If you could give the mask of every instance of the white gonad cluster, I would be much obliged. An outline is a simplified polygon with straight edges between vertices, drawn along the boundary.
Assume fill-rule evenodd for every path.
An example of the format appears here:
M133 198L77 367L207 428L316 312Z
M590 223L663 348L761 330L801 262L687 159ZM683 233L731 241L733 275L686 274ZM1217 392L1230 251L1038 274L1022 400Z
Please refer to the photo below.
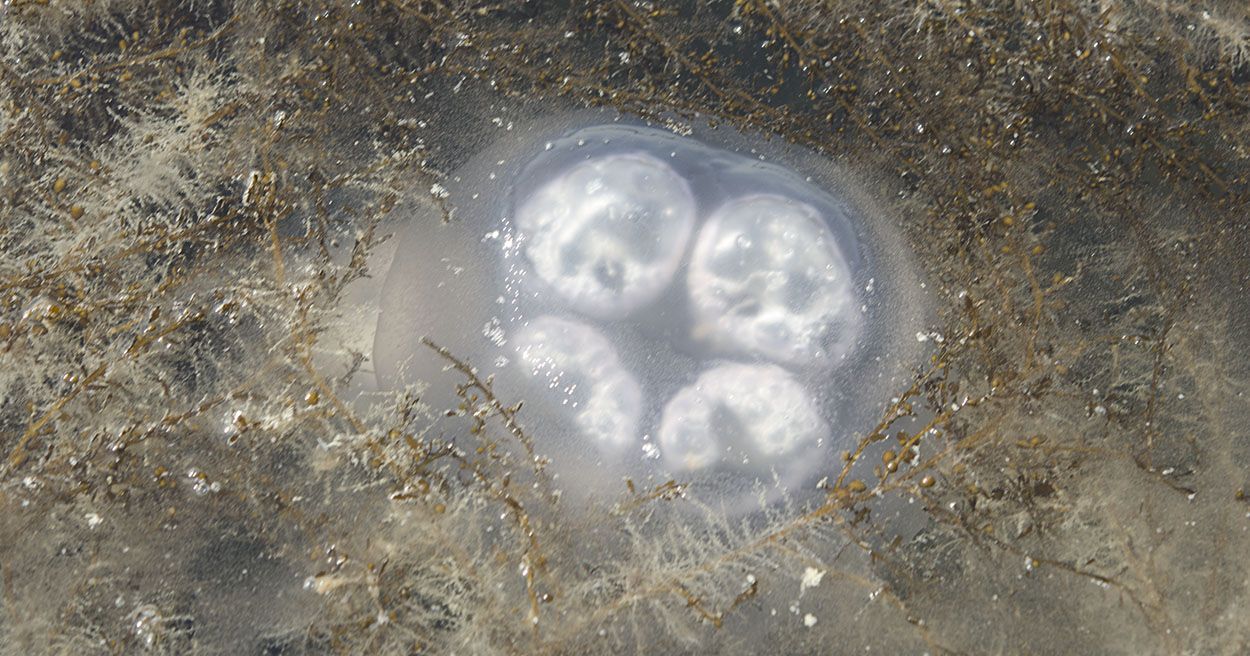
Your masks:
M695 203L688 184L666 163L642 152L606 156L578 164L548 182L517 207L516 220L524 240L524 251L534 273L573 309L597 318L620 318L655 300L671 281L683 257L695 218Z
M666 162L641 146L613 151L602 138L598 147L563 156L539 155L513 196L514 253L518 261L525 305L536 319L520 319L510 341L518 365L533 390L526 399L562 414L578 441L593 444L613 463L632 445L659 459L668 473L738 472L758 478L775 471L790 479L822 460L833 408L821 408L801 379L826 374L855 340L860 319L852 268L838 242L826 211L818 208L817 192L772 169L753 169L745 158L704 147L673 150Z
M783 459L815 446L827 429L806 389L782 368L772 364L754 365L732 363L719 366L701 374L695 383L680 390L665 406L659 432L660 445L669 468L678 471L699 471L720 462L737 464L758 470L784 463Z
M611 343L591 327L575 322L545 315L531 322L512 338L519 361L529 376L542 381L556 394L581 433L595 442L602 451L619 454L635 442L642 403L641 391L633 376L623 367Z
M695 317L695 331L725 350L740 350L778 361L798 363L824 357L822 341L826 334L855 303L849 271L815 207L784 197L761 194L730 200L713 212L699 233L689 270L689 290Z

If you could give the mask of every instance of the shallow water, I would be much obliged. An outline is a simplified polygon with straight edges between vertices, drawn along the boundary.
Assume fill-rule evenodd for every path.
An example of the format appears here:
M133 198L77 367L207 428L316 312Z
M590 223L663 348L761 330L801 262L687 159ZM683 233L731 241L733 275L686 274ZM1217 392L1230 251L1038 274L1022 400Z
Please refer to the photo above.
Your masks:
M1250 17L1241 3L1215 2L1199 9L1153 0L1029 6L934 3L541 3L506 6L418 3L96 2L4 3L0 13L0 625L0 654L645 653L1244 653L1250 646L1245 614L1250 573L1247 422L1246 197ZM844 366L791 369L841 433L794 480L726 466L695 477L675 468L610 468L567 447L578 421L531 397L508 352L476 346L552 311L548 288L510 277L488 225L508 199L543 185L515 148L554 142L586 125L641 125L798 173L791 195L809 187L842 203L861 253L875 299ZM555 314L597 326L639 383L639 424L662 424L663 407L738 342L700 339L643 309L672 290L625 304L582 301ZM389 329L385 307L406 292L386 281L413 239L434 256L409 260L412 281L456 277ZM391 336L446 335L426 343L374 347L375 326ZM749 196L761 174L745 170L725 187ZM722 193L691 186L695 204ZM750 367L776 357L755 348Z

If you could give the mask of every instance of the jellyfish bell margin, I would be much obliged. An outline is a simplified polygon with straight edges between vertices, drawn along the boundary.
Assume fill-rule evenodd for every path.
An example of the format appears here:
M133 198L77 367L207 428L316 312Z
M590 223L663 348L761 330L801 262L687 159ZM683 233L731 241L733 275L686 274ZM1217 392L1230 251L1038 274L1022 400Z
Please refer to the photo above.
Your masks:
M860 204L826 158L748 133L702 127L689 137L602 111L535 123L510 133L448 178L453 221L414 216L404 226L384 285L373 356L383 389L427 382L425 399L438 409L455 407L458 376L423 340L436 343L494 378L500 398L525 400L520 420L569 498L616 498L623 478L697 481L732 514L759 509L758 485L773 487L766 499L809 494L817 478L838 465L836 453L856 438L919 358L914 337L920 317L917 281L888 222Z

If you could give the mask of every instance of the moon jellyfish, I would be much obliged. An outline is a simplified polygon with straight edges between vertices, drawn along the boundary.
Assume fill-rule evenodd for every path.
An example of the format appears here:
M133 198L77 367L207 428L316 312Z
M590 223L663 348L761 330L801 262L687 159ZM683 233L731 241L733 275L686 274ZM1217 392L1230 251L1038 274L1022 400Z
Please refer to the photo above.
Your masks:
M616 499L624 490L622 479L692 482L730 513L748 513L764 500L815 490L815 480L839 466L836 454L870 426L916 357L917 285L895 237L869 209L854 203L853 185L822 159L805 151L737 132L697 126L688 135L619 119L589 125L582 114L561 127L547 121L517 128L453 174L446 182L450 222L428 213L410 219L402 232L383 293L373 359L384 388L429 382L424 400L451 409L460 401L439 390L456 389L459 373L422 344L425 337L495 378L495 393L507 402L524 401L517 419L549 465L565 498Z

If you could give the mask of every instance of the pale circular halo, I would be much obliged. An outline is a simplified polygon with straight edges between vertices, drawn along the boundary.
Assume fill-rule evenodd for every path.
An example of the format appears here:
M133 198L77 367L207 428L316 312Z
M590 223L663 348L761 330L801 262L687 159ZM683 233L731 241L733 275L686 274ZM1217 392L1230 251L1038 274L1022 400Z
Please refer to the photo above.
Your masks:
M512 338L519 365L527 376L540 382L547 392L535 401L551 405L570 418L583 437L605 451L619 453L637 442L638 424L642 411L642 394L638 383L622 364L613 345L601 334L587 325L551 316L542 316L530 322Z
M724 348L789 364L822 361L845 353L857 322L851 271L818 210L807 204L779 195L757 194L729 200L710 215L696 239L688 275L688 290L692 306L694 337Z
M688 183L666 163L652 156L639 152L601 156L578 164L560 173L519 203L515 220L521 234L521 247L533 274L571 308L595 318L620 318L656 299L669 285L683 257L694 224L696 204Z
M695 383L678 391L665 406L659 430L659 443L665 463L674 470L691 472L706 469L722 461L731 462L762 472L775 465L785 466L789 462L802 463L804 453L817 447L827 432L827 427L807 390L784 369L772 364L752 365L735 363L722 365L701 374Z

